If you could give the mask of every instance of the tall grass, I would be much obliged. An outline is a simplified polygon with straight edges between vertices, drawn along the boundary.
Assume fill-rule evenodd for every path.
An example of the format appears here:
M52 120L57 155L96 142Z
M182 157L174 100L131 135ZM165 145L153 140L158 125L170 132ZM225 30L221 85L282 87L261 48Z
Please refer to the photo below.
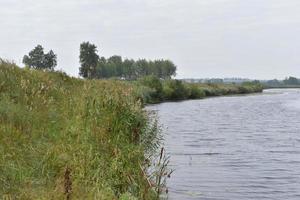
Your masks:
M150 161L159 146L159 128L156 120L150 120L143 108L143 104L170 100L195 99L210 96L256 92L262 91L260 85L249 83L242 85L190 84L175 80L162 81L153 77L149 77L134 83L114 80L85 80L72 78L61 72L45 72L27 69L21 69L13 64L0 60L0 198L13 199L145 199L157 199L163 191L168 191L165 187L166 179L172 173L167 169L168 159L162 150L154 163Z
M142 107L142 102L137 96L132 84L118 81L88 81L69 77L65 74L60 72L44 72L19 68L15 65L0 60L0 199L5 197L13 199L155 199L157 194L145 176L145 172L147 167L145 163L146 155L155 149L157 142L155 138L158 131L155 123L151 123Z

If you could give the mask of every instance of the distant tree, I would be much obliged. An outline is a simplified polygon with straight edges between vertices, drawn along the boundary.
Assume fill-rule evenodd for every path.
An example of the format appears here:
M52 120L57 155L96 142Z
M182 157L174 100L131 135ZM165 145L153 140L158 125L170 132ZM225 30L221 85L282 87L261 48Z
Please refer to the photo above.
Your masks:
M283 82L276 79L272 79L274 80L270 80L266 81L265 85L271 87L278 87L284 84L283 83Z
M96 75L97 73L96 77L99 79L108 77L107 76L106 65L106 61L105 57L101 57L98 61L98 63L96 69Z
M151 64L151 66L150 64L152 70L151 70L155 76L160 77L158 78L163 78L162 71L163 61L161 60L154 60Z
M300 82L297 78L293 77L290 77L288 78L283 81L285 83L283 84L290 85L296 85L300 84Z
M123 63L124 72L125 76L125 79L132 80L132 79L136 79L135 63L135 61L131 59L125 59Z
M99 57L97 54L97 48L95 45L88 42L82 42L80 46L80 57L79 55L80 60L81 68L80 66L79 73L80 75L85 78L90 78L90 79L98 77L97 76L97 70L96 70L98 63Z
M254 80L250 83L255 84L260 84L262 83L258 80Z
M44 50L42 46L41 45L37 45L32 51L30 51L28 55L24 55L23 59L23 63L30 68L45 70L45 69L52 70L54 69L57 64L57 57L55 53L51 50L46 54L45 55Z
M213 78L211 79L210 79L206 82L209 83L223 83L223 79L217 78Z
M54 68L57 64L57 57L55 53L51 50L46 54L45 55L44 60L45 68L53 70Z
M108 58L108 63L110 63L114 68L113 78L114 77L124 77L124 73L123 64L122 57L117 55L115 55Z
M176 75L176 67L174 63L172 61L168 60L164 60L163 63L162 68L161 66L162 70L161 68L162 72L162 78L166 79L167 78L171 78L171 77Z
M111 61L108 61L106 64L106 68L108 78L109 77L117 77L117 67L115 63Z
M171 77L176 75L176 67L174 63L172 61L168 60L155 60L153 64L152 63L152 68L155 76L156 76L163 79L170 79Z
M136 72L138 77L142 77L145 76L150 75L149 64L147 60L145 59L141 59L137 60L135 64L136 64Z
M134 59L127 59L123 60L121 56L115 55L108 58L103 57L99 58L97 54L97 47L89 42L83 42L80 46L80 64L81 64L79 72L80 75L85 78L110 78L112 77L129 80L135 80L142 77L147 76L154 76L160 79L169 79L176 74L176 67L172 61L168 60L157 60L153 61L144 59L132 60Z

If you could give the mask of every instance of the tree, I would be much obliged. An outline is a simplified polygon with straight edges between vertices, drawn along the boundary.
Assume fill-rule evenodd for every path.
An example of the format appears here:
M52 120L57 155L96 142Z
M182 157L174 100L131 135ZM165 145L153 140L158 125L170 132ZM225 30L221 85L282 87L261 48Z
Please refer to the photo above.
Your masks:
M95 76L99 79L108 77L107 76L106 65L106 61L105 57L101 57L98 61L97 67L96 69L97 73L96 71L97 75Z
M136 62L132 59L125 59L123 63L124 72L125 76L125 79L131 80L136 78L135 63Z
M149 65L147 60L145 59L140 59L136 61L136 71L138 76L141 77L145 76L150 75L149 69Z
M176 74L176 67L172 61L168 60L157 60L153 61L144 59L132 60L134 59L127 59L127 58L123 60L121 56L117 55L112 56L108 58L102 57L100 58L97 54L97 47L89 42L83 42L80 46L80 65L79 73L82 77L87 78L109 78L113 77L121 79L131 80L135 80L142 77L151 75L155 76L159 79L169 79Z
M108 58L108 63L109 63L115 67L115 71L113 72L116 72L112 75L115 77L123 77L124 75L123 71L124 73L123 66L122 57L117 55L113 55L115 56L110 56L112 57Z
M32 51L30 51L28 55L24 55L23 59L23 63L30 68L38 69L43 70L47 69L49 70L53 70L57 64L57 57L55 53L51 50L46 54L45 55L44 50L42 46L41 45L37 45Z
M170 79L171 77L176 75L176 67L174 63L172 61L168 60L164 60L160 59L162 60L155 60L154 62L150 62L150 65L154 75L160 78L165 79Z
M54 69L54 68L57 64L57 59L56 61L57 57L55 53L54 55L54 53L51 49L47 54L45 54L44 58L45 68L52 70Z
M176 75L176 67L172 61L168 60L162 60L162 66L160 66L161 70L161 73L162 77L160 78L168 79L172 78L171 77Z
M296 85L300 84L300 82L297 78L293 77L290 77L288 78L283 81L285 83L283 84L290 85Z
M99 57L97 54L97 48L95 45L88 42L82 42L80 46L80 57L79 55L80 60L81 68L80 66L79 73L80 75L85 78L96 78L97 74L97 72L96 68L98 64Z
M110 61L108 61L105 66L105 68L107 75L108 78L114 77L118 77L116 76L117 72L117 67L115 63Z

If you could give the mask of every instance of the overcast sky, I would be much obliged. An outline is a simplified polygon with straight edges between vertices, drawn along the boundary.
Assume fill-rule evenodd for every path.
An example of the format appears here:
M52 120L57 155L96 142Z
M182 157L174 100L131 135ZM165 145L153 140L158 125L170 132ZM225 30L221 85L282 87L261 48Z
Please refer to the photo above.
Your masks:
M119 55L130 58L145 58L149 59L162 58L171 59L178 67L178 78L233 77L245 77L261 79L282 78L289 76L300 76L300 0L294 0L80 0L0 0L0 57L12 60L20 64L23 56L40 43L46 50L53 49L58 56L58 68L63 70L72 75L77 76L79 64L79 46L82 41L89 41L97 45L100 56Z

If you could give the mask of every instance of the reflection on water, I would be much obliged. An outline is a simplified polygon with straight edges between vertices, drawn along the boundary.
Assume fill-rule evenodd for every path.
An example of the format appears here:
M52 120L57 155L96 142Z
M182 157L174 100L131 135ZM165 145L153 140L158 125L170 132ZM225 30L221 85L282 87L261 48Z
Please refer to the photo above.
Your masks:
M263 94L243 96L222 97L171 103L165 103L147 107L151 110L157 110L160 121L164 126L166 148L171 156L171 166L175 171L168 183L169 189L169 199L200 199L207 200L276 199L280 200L285 199L300 200L300 90L294 89L286 89L284 90L266 90Z

